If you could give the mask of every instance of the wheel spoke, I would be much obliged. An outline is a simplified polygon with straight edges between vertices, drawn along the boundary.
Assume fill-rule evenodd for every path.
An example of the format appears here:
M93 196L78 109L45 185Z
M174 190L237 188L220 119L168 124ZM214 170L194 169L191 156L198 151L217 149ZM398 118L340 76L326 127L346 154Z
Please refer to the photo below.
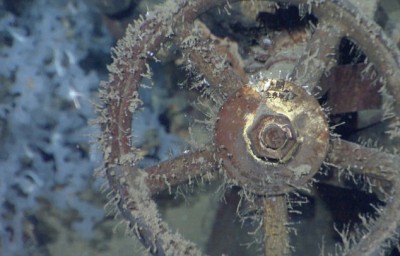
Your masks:
M264 221L265 243L265 255L279 256L288 254L288 248L289 240L286 225L288 221L288 217L286 199L284 195L268 197L264 200Z
M154 194L166 189L171 189L171 187L187 182L191 183L192 180L200 176L203 179L211 180L215 177L212 173L216 168L217 165L213 157L213 152L207 149L203 149L185 153L175 158L167 160L156 165L145 169L148 175L146 182L152 194Z
M236 44L227 40L222 39L215 37L203 23L197 20L193 26L186 26L182 32L180 37L175 41L180 42L186 42L181 45L184 58L188 67L203 75L208 85L228 96L242 86L248 82L248 78L243 68L238 52L236 50Z
M377 149L364 147L360 145L342 140L331 142L331 147L328 156L328 163L336 168L333 169L337 170L350 169L352 173L365 175L371 178L386 182L390 182L394 181L398 171L398 166L400 166L400 157L396 155L386 153Z
M306 87L309 92L313 92L324 72L330 70L336 63L336 53L338 46L343 34L343 31L337 27L333 27L329 25L329 21L323 22L321 21L309 40L305 53L301 56L297 64L294 68L290 76L291 80L298 84Z
M389 191L390 195L386 194L385 198L386 208L378 211L380 216L376 221L372 221L368 227L368 233L364 234L358 243L348 251L346 255L374 255L378 254L380 247L388 237L393 237L399 221L398 210L400 206L400 201L397 199L400 192L398 188L400 179L397 173L398 167L400 163L400 157L396 155L386 153L376 149L368 148L349 142L341 140L332 143L330 152L328 158L329 163L337 167L336 170L349 168L353 173L362 174L377 180L383 183L390 183L391 190Z

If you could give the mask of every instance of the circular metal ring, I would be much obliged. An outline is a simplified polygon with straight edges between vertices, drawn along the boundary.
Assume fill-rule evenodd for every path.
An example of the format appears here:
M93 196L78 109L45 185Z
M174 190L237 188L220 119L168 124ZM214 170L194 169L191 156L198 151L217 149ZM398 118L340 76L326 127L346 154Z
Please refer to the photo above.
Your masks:
M160 219L155 204L151 199L152 187L163 179L165 184L177 184L184 175L189 175L187 170L194 170L193 166L219 167L222 162L213 158L215 152L227 163L238 169L244 167L229 159L229 153L237 159L238 155L231 147L227 153L219 147L216 151L196 152L189 156L178 158L172 163L168 162L161 166L170 168L171 176L161 172L159 168L143 171L135 166L140 158L131 143L131 133L132 113L140 107L141 102L137 94L141 78L148 76L148 61L167 39L174 38L183 50L192 53L186 56L191 63L206 76L209 83L216 86L221 85L221 90L227 95L237 92L242 95L249 94L257 100L256 94L249 89L239 89L244 83L228 65L220 65L218 58L211 58L212 52L204 52L198 53L194 47L201 43L201 38L191 37L191 25L200 14L215 6L225 4L226 0L203 0L198 2L185 1L175 2L169 1L155 12L149 12L146 18L138 20L134 25L128 28L125 38L121 39L114 51L114 61L110 68L109 80L103 84L101 95L103 106L98 108L99 117L98 122L102 128L102 135L98 138L104 153L104 172L114 193L114 201L134 233L138 236L151 253L158 255L197 255L201 253L195 245L169 230L167 225ZM339 33L335 36L345 36L357 42L387 82L387 88L395 99L394 110L397 116L400 111L400 88L397 83L400 79L400 55L397 48L389 41L376 24L360 14L356 8L344 0L320 1L293 0L280 2L308 5L314 14L320 21L326 18L328 25L316 33L329 36L337 28ZM299 141L296 141L292 151L279 154L270 150L273 143L263 141L267 144L268 154L258 152L256 156L251 154L252 148L248 129L252 129L251 116L257 117L259 104L253 106L247 116L238 115L244 127L232 133L243 138L241 147L250 153L251 161L258 166L263 159L276 159L276 162L261 164L267 169L280 165L289 167L284 170L291 184L302 184L311 177L326 151L326 121L315 107L310 109L311 113L306 118L315 117L319 119L318 124L317 135L321 142L316 144L321 149L316 160L310 160L300 169L291 170L291 164L304 149L316 150L302 129L310 128L294 115L288 118L298 133ZM386 209L373 227L369 227L370 232L364 235L346 253L353 255L371 255L378 252L387 239L393 238L399 219L397 212L400 207L400 200L388 200ZM322 58L313 59L307 53L301 60L311 65L298 65L294 78L296 83L313 88L328 62L325 58L328 52L313 52ZM265 189L259 184L248 189L254 193L259 188L264 189L260 194L277 195L290 190L288 184L281 183L277 185L267 185ZM388 163L384 167L388 168L390 173L395 173L392 163L399 163L398 157L364 149L366 155L378 155ZM230 171L233 182L245 187L248 182L247 175L242 171ZM392 198L398 198L400 193L397 187L399 183L399 175L390 175L390 182L395 183ZM330 50L329 40L322 42L317 40L310 43L310 55L314 46L320 43L323 50ZM219 135L215 139L220 146L227 146L222 134L221 122L216 130ZM266 206L266 217L278 206L274 197ZM339 152L341 148L354 149L352 145L345 143L341 145L331 144L332 151ZM360 162L366 166L361 171L368 174L368 170L377 167L369 163ZM288 115L287 111L269 106L273 113ZM239 101L234 95L228 97L228 103L222 106L239 110L229 105L229 101ZM290 83L286 84L296 94L305 94ZM281 178L278 167L271 172L278 177L272 179L278 182ZM288 139L293 130L286 130L281 126ZM226 120L223 108L220 112L220 117ZM378 174L371 171L372 175L380 175L386 179L386 174ZM286 242L280 242L276 239L278 245L286 246ZM272 184L265 178L262 184ZM278 248L277 252L283 252L287 249ZM314 72L307 72L307 68L311 68ZM340 161L331 155L330 159ZM340 163L347 163L343 157ZM265 218L267 225L270 220ZM328 22L334 22L334 26Z

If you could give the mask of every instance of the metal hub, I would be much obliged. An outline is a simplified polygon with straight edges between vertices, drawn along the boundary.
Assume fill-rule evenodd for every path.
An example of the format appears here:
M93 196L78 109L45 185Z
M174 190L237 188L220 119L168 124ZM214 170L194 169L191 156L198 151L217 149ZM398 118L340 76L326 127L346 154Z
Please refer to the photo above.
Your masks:
M328 146L329 132L325 116L317 100L311 96L301 87L287 81L269 79L260 81L255 84L244 86L231 96L220 109L218 122L216 126L215 141L219 147L219 156L222 160L228 177L232 182L258 194L273 195L281 194L305 185L318 170L326 154Z

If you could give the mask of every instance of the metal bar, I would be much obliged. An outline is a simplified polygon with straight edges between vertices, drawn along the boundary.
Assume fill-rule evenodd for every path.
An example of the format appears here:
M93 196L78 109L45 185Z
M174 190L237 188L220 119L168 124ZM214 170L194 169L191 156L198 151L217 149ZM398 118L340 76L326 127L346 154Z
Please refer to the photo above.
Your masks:
M195 24L187 25L183 27L179 37L176 37L175 40L181 47L186 65L191 69L196 70L196 73L204 75L206 85L212 87L214 92L222 92L225 97L233 93L239 88L248 83L248 78L241 62L239 53L234 51L233 42L232 45L221 43L225 41L215 36L214 36L202 22L196 20ZM193 38L193 43L184 44L181 42L187 42L189 38Z
M212 172L217 169L217 164L213 156L213 151L203 149L185 153L175 158L160 163L145 170L148 175L146 181L146 183L150 190L151 194L157 193L177 185L185 183L191 183L195 179L199 178L209 181L215 178L215 176Z
M264 221L265 243L265 255L272 256L280 256L289 254L289 239L288 232L286 228L286 224L288 221L288 213L287 208L286 199L284 195L268 197L264 199Z
M328 155L327 162L331 165L337 167L336 169L350 169L353 173L365 175L371 178L390 182L395 180L395 175L398 175L398 168L400 165L400 157L396 155L386 153L374 148L368 148L357 144L342 140L333 140Z
M313 92L320 80L324 72L329 71L332 67L336 65L336 53L344 31L338 27L330 25L329 19L320 21L316 29L309 40L305 51L294 68L289 78L298 85L306 87L308 92Z

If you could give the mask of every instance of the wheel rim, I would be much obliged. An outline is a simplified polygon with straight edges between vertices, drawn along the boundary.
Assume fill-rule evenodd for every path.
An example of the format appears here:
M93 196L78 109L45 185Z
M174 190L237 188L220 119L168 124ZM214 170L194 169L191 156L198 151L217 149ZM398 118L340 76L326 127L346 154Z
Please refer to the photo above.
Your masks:
M132 230L154 254L201 254L193 244L182 239L179 235L173 234L168 230L167 225L160 220L154 203L150 198L152 191L152 184L160 183L160 168L152 168L145 173L136 169L137 156L130 142L132 112L141 106L137 92L141 77L147 74L146 60L152 57L152 52L159 48L164 38L174 35L164 21L170 21L176 25L183 16L187 22L192 21L201 13L214 6L224 3L224 1L200 1L195 4L184 3L171 9L169 15L162 15L158 21L150 15L147 19L139 21L120 42L115 50L114 63L110 69L110 79L104 86L102 97L105 107L99 109L98 123L102 124L103 134L99 139L104 151L105 161L104 171L115 194L114 201L131 226ZM344 28L337 35L341 36L345 35L358 42L375 65L377 69L386 79L388 88L395 99L400 99L400 89L395 86L399 79L400 54L378 29L377 25L356 13L355 8L343 1L334 1L313 5L313 14L324 18L323 10L333 10L332 19L341 17L340 26L347 26L355 19L363 29L352 34L343 34ZM363 254L372 254L394 233L398 221L395 212L400 206L395 200L388 200L386 211L373 227L372 231L347 251L350 255ZM163 163L168 168L176 168L178 174L184 168L188 158L210 169L217 169L220 162L214 160L214 149L195 152L187 157L183 157L181 162ZM216 79L215 75L206 76L210 82L221 80L222 87L220 91L221 99L228 95L242 86L246 81L229 68L223 67L225 75ZM329 60L322 60L325 64L324 69L319 68L316 76L303 76L298 74L307 73L300 65L291 76L295 83L310 84L309 88L313 88L316 80L329 65ZM375 154L386 160L388 172L393 174L396 165L399 161L398 157L368 150L364 155ZM194 53L187 57L194 60L195 67L206 75L208 67ZM191 32L190 28L177 25L175 33L179 33L174 39L180 42ZM344 147L333 143L329 153L329 160L336 163L340 151ZM288 191L279 186L261 191L261 194L278 195ZM323 126L321 132L323 138L321 156L325 155L327 147L326 126ZM167 176L169 184L181 182L185 177L186 173L180 177ZM373 173L393 182L394 189L398 183L396 175L387 177L380 173ZM246 184L231 173L230 180L235 184ZM371 33L376 52L366 48L371 39ZM347 151L357 149L354 145L344 143ZM395 112L399 113L400 100L394 103ZM276 251L278 255L287 250L281 246ZM386 230L379 229L379 224L389 224ZM286 1L292 3L304 4L308 1ZM227 143L219 142L221 136L216 137L216 143L222 145ZM311 175L304 175L308 180L317 168L312 168ZM226 159L226 153L219 152L221 159ZM392 195L396 197L399 192L395 188ZM276 209L275 215L287 209ZM197 175L205 175L205 170L200 170ZM259 190L259 187L249 189L254 192ZM301 62L310 57L305 55ZM291 161L279 158L281 162ZM156 35L148 32L159 31ZM186 46L179 43L184 51ZM311 68L318 65L310 63ZM372 164L370 169L377 168ZM317 163L322 161L319 156ZM267 246L268 250L275 250ZM217 125L217 134L220 129ZM133 59L133 64L128 64Z

